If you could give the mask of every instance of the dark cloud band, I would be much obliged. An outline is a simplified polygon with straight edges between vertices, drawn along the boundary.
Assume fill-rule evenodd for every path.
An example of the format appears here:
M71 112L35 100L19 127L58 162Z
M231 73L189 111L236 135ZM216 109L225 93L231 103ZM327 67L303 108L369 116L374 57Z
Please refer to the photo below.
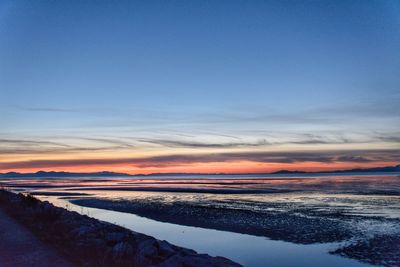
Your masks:
M201 163L224 162L236 162L245 161L263 163L281 163L292 164L306 162L328 163L341 162L358 163L381 162L398 162L400 159L400 150L354 150L352 151L312 151L278 152L246 152L224 153L198 154L188 154L190 155L181 154L136 158L89 159L35 160L11 162L6 162L0 163L0 170L16 169L43 168L105 165L117 165L125 164L140 168L155 167L161 168Z

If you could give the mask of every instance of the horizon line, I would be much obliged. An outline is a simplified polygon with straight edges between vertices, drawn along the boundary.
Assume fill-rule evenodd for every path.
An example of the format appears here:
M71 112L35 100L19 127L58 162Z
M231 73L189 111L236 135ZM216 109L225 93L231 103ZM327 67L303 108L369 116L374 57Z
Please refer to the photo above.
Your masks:
M0 175L15 174L25 175L43 173L54 173L77 174L99 174L103 173L118 174L128 176L141 176L164 175L237 175L268 174L281 174L279 173L285 174L285 172L289 174L292 173L308 174L329 173L339 172L356 171L368 171L376 169L380 169L393 168L400 167L400 163L396 165L389 165L381 167L362 168L340 169L325 171L313 171L291 170L281 169L281 170L270 172L242 172L244 173L236 172L231 173L227 172L210 172L206 173L198 172L158 172L146 174L142 173L131 174L123 172L104 171L90 172L81 172L59 171L49 171L39 170L35 172L18 172L12 171L3 173L1 171Z

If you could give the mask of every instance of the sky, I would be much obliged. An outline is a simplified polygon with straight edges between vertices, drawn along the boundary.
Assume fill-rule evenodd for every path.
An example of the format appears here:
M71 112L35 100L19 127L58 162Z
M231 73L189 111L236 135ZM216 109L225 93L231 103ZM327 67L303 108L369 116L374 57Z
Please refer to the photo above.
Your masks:
M242 1L236 0L222 1L38 1L2 0L0 6L0 171L30 172L44 170L91 172L96 171L114 171L132 173L184 172L221 173L271 172L282 169L314 171L392 165L400 163L400 2L396 0L376 1Z

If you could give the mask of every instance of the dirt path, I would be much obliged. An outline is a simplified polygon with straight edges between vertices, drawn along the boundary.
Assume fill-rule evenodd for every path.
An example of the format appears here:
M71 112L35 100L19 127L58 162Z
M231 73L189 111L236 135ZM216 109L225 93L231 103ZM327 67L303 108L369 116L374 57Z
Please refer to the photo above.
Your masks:
M28 230L11 218L0 209L0 267L32 267L36 266L45 267L55 266L60 267L72 267L72 264L69 263L53 249L48 246L38 239Z

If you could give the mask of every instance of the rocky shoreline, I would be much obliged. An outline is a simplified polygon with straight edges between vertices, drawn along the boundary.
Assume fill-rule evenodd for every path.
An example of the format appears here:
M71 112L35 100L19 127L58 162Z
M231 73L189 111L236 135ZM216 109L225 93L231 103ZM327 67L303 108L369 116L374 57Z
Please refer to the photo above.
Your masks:
M131 231L122 227L105 222L61 208L54 206L46 201L41 201L29 195L17 194L0 189L0 208L20 223L24 225L38 237L56 249L68 259L77 266L129 266L198 267L208 266L221 267L235 267L240 265L222 257L212 257L206 254L199 254L192 250L176 246L165 241L161 241L149 236Z
M380 217L369 217L360 215L348 214L339 206L335 209L325 209L320 205L305 207L298 203L298 207L292 203L263 203L270 209L274 206L275 212L267 209L249 210L242 207L233 206L229 207L216 202L204 203L185 202L183 201L169 202L145 200L104 199L87 197L79 199L72 199L68 201L81 206L112 210L134 214L156 220L170 223L221 230L266 237L276 240L280 240L300 244L308 244L338 242L346 242L329 253L354 259L368 264L386 266L399 266L400 260L400 244L399 233L396 229L400 220ZM366 231L358 227L366 225ZM378 228L375 230L367 230L370 228Z

